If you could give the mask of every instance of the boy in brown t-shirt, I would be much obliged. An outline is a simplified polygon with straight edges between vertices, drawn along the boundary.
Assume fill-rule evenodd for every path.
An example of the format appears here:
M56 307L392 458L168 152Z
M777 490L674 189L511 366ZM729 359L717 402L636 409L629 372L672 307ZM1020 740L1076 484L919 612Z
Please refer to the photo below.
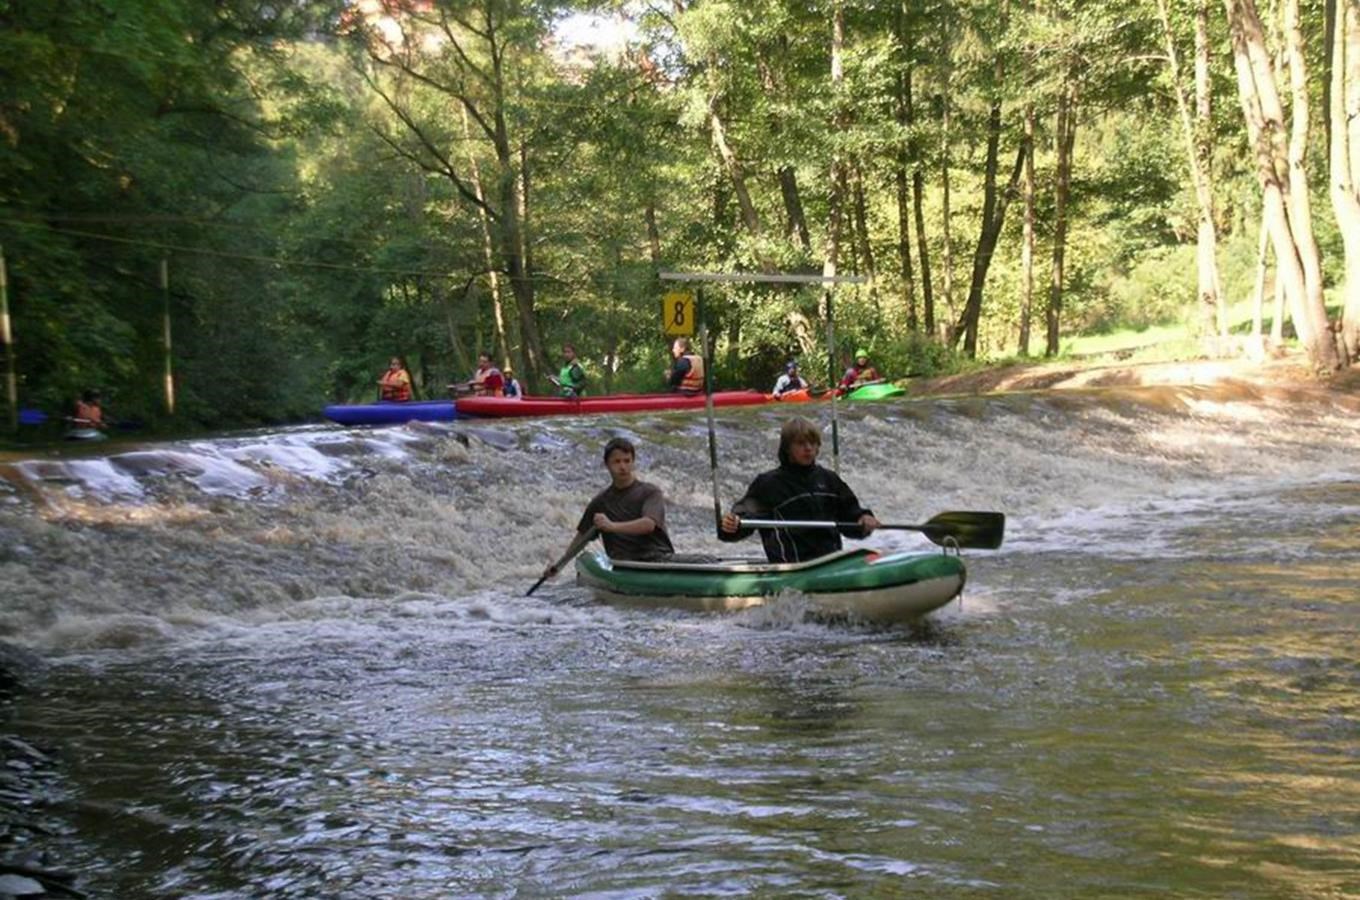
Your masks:
M611 485L596 495L587 506L578 523L578 533L561 560L570 560L598 533L610 558L619 560L660 561L672 556L674 551L665 527L665 504L663 492L655 485L637 480L633 470L636 458L635 446L626 439L616 436L604 446L604 462L611 475ZM544 578L553 577L559 570L560 560L544 570Z

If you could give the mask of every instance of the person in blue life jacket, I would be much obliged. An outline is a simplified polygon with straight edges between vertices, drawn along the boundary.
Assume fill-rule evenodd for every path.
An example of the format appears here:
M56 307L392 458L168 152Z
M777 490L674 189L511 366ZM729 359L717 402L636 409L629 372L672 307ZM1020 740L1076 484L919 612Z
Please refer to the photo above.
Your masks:
M809 389L809 383L800 376L797 360L791 360L786 364L784 373L780 375L775 384L772 391L773 396L777 399L789 392Z
M568 398L575 398L583 395L587 377L584 369L577 357L576 349L572 343L565 343L563 347L564 363L558 375L549 377L549 381L559 388L561 396Z
M781 427L778 455L780 466L756 476L744 495L722 519L718 537L723 541L737 541L749 536L754 529L742 528L742 518L831 521L850 524L845 529L759 529L768 561L775 563L808 561L842 549L842 535L855 538L868 537L880 524L870 509L861 504L853 491L836 473L817 464L816 460L821 446L821 432L815 424L805 418L793 417Z
M522 386L515 376L512 368L508 366L503 369L504 384L502 389L503 397L511 399L523 399L524 395Z

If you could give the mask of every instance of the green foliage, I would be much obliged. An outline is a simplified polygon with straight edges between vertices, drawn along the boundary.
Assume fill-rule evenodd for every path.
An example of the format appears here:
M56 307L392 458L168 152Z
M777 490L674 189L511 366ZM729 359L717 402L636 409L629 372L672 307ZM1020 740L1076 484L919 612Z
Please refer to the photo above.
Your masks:
M451 41L430 39L430 20L472 10L465 0L433 4L402 24L415 40L400 59L380 53L372 26L351 4L78 0L0 6L0 240L7 259L24 403L61 411L82 388L101 387L115 412L163 424L160 260L168 260L179 427L279 421L313 415L326 400L368 400L389 355L406 354L423 396L441 396L445 382L465 378L479 349L500 353L499 326L511 361L521 363L537 329L550 369L564 340L575 343L599 390L659 390L669 358L659 323L660 271L821 271L838 208L838 272L875 273L873 287L836 289L836 362L830 363L819 290L745 285L704 290L719 384L768 388L790 357L818 381L840 372L856 345L868 345L886 375L941 374L969 366L947 338L961 318L983 213L983 165L993 103L1001 103L1000 181L1008 177L1026 104L1036 115L1036 235L1030 352L1041 352L1056 225L1053 133L1059 94L1071 86L1077 98L1076 156L1068 214L1061 328L1065 349L1076 334L1197 328L1193 244L1198 213L1154 7L1060 1L1039 6L955 1L844 5L843 81L830 81L832 4L691 2L682 9L574 2L478 6L500 25L496 80L485 38L449 18ZM1229 301L1243 304L1254 290L1259 199L1243 140L1221 16L1213 19L1216 184L1222 282ZM1022 312L1021 199L1013 196L987 275L979 332L982 357L1014 354ZM565 10L615 10L638 15L639 41L622 55L557 52L550 25ZM525 241L533 313L508 286L506 203L527 185ZM1343 249L1323 191L1324 151L1313 143L1314 217L1331 287L1340 282ZM917 331L908 327L900 242L905 227L914 272ZM1186 61L1191 47L1190 4L1172 1L1171 14ZM922 333L924 261L930 264L936 333ZM924 235L917 235L910 181L919 174ZM1306 38L1316 57L1322 17L1305 15ZM1321 101L1320 60L1313 59L1312 96ZM946 216L942 187L947 165L952 195Z

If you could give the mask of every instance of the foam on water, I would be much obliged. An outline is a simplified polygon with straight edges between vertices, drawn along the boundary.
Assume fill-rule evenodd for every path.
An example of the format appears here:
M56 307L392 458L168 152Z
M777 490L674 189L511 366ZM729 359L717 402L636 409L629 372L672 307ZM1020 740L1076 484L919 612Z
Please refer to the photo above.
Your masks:
M715 540L703 414L683 413L498 422L421 423L377 429L306 428L155 445L102 457L29 459L0 466L13 493L0 515L0 638L54 651L271 635L293 639L333 629L555 627L600 623L613 612L589 604L566 574L528 601L519 595L566 546L587 499L607 483L598 450L611 435L630 435L640 446L639 474L667 492L669 529L679 550L731 555L733 548ZM1281 529L1314 527L1309 501L1274 502L1279 493L1360 483L1360 419L1345 400L1320 391L1307 398L1216 396L1211 389L1159 389L846 405L841 408L841 473L884 522L922 522L944 509L997 509L1008 513L1007 555L1097 554L1112 559L1152 559L1206 553L1287 557L1299 548L1279 540ZM725 507L741 494L753 473L772 466L783 409L719 410L720 490ZM1214 543L1213 522L1226 515L1261 523L1260 538ZM871 543L889 550L935 550L916 533L880 532ZM753 627L766 627L788 611L779 605L751 614ZM829 409L818 404L797 411L827 422ZM989 596L976 573L967 599ZM758 555L754 540L741 549Z

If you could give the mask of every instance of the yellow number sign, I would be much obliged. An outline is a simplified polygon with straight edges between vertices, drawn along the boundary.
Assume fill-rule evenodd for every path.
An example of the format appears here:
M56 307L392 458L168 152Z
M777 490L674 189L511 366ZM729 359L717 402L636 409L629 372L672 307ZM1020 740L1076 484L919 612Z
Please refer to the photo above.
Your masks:
M670 292L663 297L663 330L666 335L677 336L692 336L696 329L696 319L695 298L693 294L688 292Z

